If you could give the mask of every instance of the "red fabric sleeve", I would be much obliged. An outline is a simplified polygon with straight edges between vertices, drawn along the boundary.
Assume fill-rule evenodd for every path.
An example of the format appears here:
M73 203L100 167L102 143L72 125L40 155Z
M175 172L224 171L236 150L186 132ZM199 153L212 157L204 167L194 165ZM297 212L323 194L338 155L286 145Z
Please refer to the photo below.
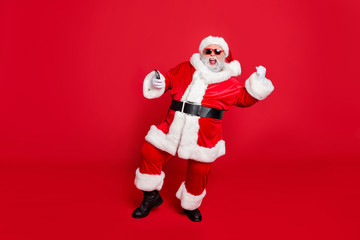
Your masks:
M234 104L235 106L242 107L248 107L254 105L258 100L250 95L247 91L245 87L241 87L243 88L240 88L240 91Z
M165 93L168 90L173 88L174 86L175 81L174 80L175 77L179 72L180 71L183 64L179 63L181 64L179 64L166 73L164 74L165 80Z
M168 72L164 74L166 86L165 87L165 91L170 90L168 89L173 89L175 87L176 81L175 79L178 74L182 72L185 67L186 63L185 61L185 63L181 63L176 66L168 71Z
M165 92L170 89L172 88L171 85L172 80L171 76L170 71L164 74L165 80Z

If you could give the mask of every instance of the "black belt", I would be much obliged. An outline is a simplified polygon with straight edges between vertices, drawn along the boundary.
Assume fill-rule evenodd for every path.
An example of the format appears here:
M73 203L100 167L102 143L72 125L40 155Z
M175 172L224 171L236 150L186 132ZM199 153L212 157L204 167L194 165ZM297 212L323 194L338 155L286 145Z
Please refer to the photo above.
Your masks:
M183 112L191 115L198 116L206 118L222 119L223 111L223 110L203 106L189 103L190 102L183 102L175 100L172 100L170 107L171 110Z

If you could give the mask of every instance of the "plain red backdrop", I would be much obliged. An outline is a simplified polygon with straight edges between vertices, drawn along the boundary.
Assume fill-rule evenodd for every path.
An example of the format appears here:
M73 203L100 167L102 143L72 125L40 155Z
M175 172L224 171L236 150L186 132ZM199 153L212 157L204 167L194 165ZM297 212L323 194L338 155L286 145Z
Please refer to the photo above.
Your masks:
M360 164L359 61L359 2L354 0L338 1L214 1L132 1L0 1L0 239L9 239L199 239L359 239ZM241 81L245 81L258 65L267 67L267 76L275 86L275 91L265 100L248 109L233 108L224 115L224 138L227 144L227 154L215 162L208 188L208 194L201 207L205 221L193 224L183 215L175 193L185 174L185 161L175 158L165 166L166 180L162 193L165 203L144 220L133 220L130 213L140 203L141 193L133 186L134 172L139 162L139 149L150 126L162 119L170 103L168 93L160 99L148 100L142 96L142 82L145 75L155 68L164 72L190 57L198 48L200 41L208 35L224 36L234 56L242 65Z

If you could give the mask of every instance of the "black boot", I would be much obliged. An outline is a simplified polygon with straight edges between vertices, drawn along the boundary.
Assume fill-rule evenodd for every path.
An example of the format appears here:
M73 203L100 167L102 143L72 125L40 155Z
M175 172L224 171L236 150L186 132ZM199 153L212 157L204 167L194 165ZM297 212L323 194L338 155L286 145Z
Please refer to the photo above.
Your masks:
M146 217L155 206L157 207L161 205L163 202L163 200L160 195L157 189L153 191L147 192L148 191L143 191L144 193L144 197L142 202L141 203L140 207L136 208L132 214L133 218L142 218Z
M183 212L187 215L190 220L194 222L198 222L202 221L202 216L199 210L200 209L190 210L183 209Z

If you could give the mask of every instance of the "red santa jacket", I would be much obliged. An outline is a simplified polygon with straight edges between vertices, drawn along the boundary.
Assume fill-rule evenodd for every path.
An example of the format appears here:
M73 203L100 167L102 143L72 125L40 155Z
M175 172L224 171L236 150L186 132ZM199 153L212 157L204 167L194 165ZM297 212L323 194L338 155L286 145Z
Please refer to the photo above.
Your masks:
M208 107L220 109L227 111L232 106L247 107L252 105L263 98L257 92L251 89L254 84L249 84L250 92L236 80L234 76L240 75L241 71L239 62L235 60L230 63L225 63L224 69L219 72L213 72L204 65L200 58L200 54L193 54L190 61L182 63L178 65L165 74L160 74L160 78L165 79L166 86L161 89L157 89L152 86L151 80L155 73L151 72L145 77L143 89L145 98L153 98L160 97L165 91L170 90L170 94L172 99L180 101L186 101ZM196 160L202 162L212 162L221 156L225 154L225 143L222 137L222 129L221 120L210 118L203 118L186 114L178 111L169 110L163 121L158 126L152 125L145 139L156 147L173 155L177 153L180 158ZM254 74L251 77L256 78Z

